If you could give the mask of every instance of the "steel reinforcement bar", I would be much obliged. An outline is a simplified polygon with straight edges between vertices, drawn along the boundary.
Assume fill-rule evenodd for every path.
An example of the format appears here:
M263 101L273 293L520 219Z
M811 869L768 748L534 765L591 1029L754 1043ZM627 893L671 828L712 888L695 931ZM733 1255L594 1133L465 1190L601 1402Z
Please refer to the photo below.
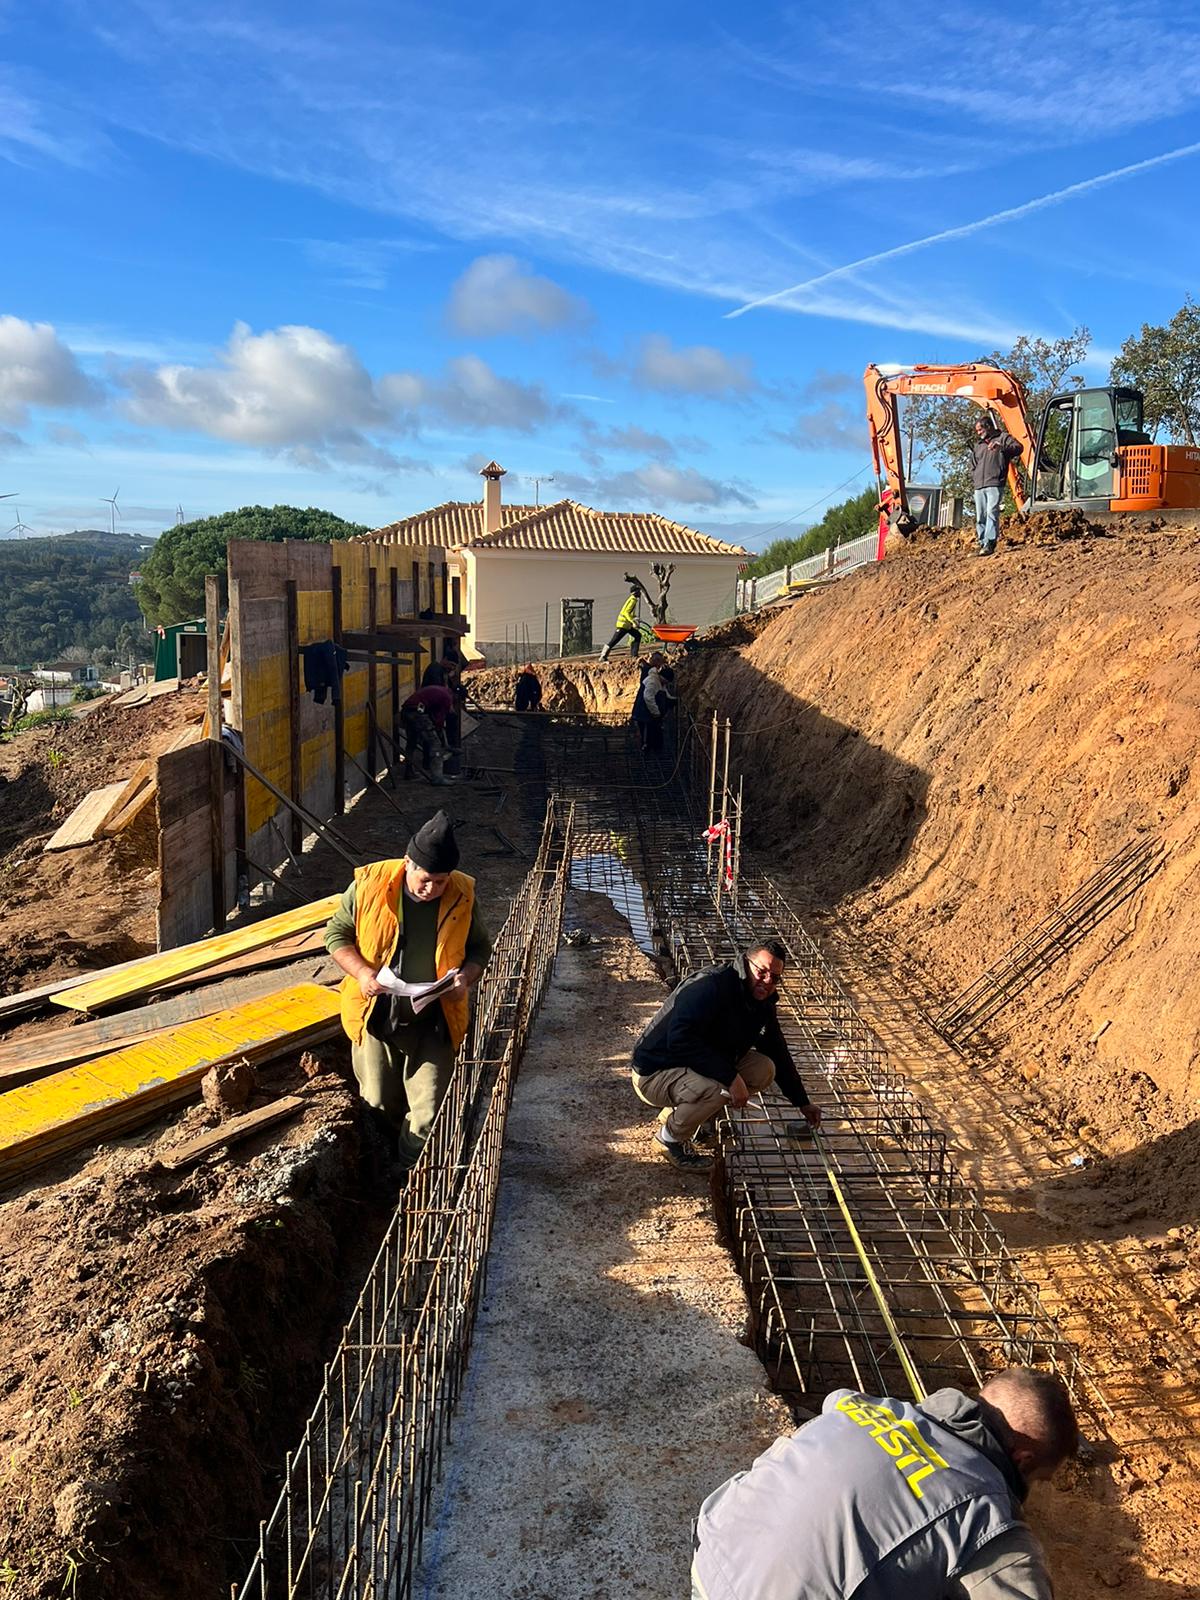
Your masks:
M728 731L685 729L674 756L647 762L614 726L574 724L544 765L570 783L583 859L576 864L574 883L606 892L679 976L711 961L727 959L767 932L782 938L789 952L780 1016L797 1064L826 1115L819 1146L793 1109L776 1096L723 1117L720 1205L727 1238L747 1283L754 1343L780 1388L801 1411L813 1396L845 1381L878 1393L977 1382L993 1369L1015 1363L1051 1367L1078 1390L1083 1376L1076 1353L1054 1323L975 1195L956 1170L944 1137L901 1076L778 889L743 856L739 836L728 860L721 841L702 842L704 827L733 813L740 823L741 786L725 765Z
M548 984L558 946L571 857L572 807L552 799L547 809L539 851L498 937L476 997L471 1033L459 1054L450 1087L332 1360L299 1447L286 1458L283 1491L261 1531L249 1574L234 1594L239 1599L401 1600L410 1595L429 1504L465 1369L490 1241L505 1125L515 1077L531 1023Z

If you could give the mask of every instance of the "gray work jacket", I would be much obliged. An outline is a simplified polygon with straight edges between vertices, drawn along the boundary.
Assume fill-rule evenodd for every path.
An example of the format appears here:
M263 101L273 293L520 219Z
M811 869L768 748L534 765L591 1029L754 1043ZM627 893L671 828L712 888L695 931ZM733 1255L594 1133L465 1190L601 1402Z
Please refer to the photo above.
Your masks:
M1047 1600L1050 1591L1040 1550L1023 1523L1020 1507L1024 1484L977 1402L949 1388L929 1397L919 1408L891 1397L873 1398L842 1389L827 1397L820 1417L775 1444L745 1472L727 1481L703 1503L697 1526L692 1595L701 1600L933 1600L970 1593L971 1599Z

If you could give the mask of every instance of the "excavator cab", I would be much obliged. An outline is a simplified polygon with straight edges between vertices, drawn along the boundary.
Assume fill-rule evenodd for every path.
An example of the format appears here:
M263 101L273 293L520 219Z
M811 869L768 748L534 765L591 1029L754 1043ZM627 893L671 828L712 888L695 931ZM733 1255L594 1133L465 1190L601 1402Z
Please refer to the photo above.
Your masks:
M1143 429L1143 402L1141 392L1131 388L1080 389L1053 397L1042 417L1032 478L1032 509L1079 507L1086 511L1107 511L1118 490L1122 446L1149 445L1149 437Z

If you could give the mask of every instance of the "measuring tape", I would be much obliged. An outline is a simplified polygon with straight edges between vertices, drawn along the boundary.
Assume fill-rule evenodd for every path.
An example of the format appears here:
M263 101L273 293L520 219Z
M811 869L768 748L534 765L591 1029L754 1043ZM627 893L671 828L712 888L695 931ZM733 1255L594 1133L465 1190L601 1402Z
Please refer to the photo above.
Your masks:
M926 1392L895 1321L866 1252L865 1246L851 1214L841 1185L826 1152L823 1140L817 1129L812 1128L812 1136L824 1167L827 1177L893 1346L916 1402L920 1403L926 1396Z

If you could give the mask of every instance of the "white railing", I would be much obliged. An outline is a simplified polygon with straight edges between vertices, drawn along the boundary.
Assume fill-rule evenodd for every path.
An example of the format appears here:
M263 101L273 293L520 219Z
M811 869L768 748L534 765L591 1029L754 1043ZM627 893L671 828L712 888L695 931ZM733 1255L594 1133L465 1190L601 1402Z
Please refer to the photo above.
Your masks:
M830 548L804 560L790 564L775 572L755 578L739 579L737 586L737 608L739 612L754 610L776 599L797 585L826 578L840 577L848 572L877 559L878 533L873 531L858 538Z

